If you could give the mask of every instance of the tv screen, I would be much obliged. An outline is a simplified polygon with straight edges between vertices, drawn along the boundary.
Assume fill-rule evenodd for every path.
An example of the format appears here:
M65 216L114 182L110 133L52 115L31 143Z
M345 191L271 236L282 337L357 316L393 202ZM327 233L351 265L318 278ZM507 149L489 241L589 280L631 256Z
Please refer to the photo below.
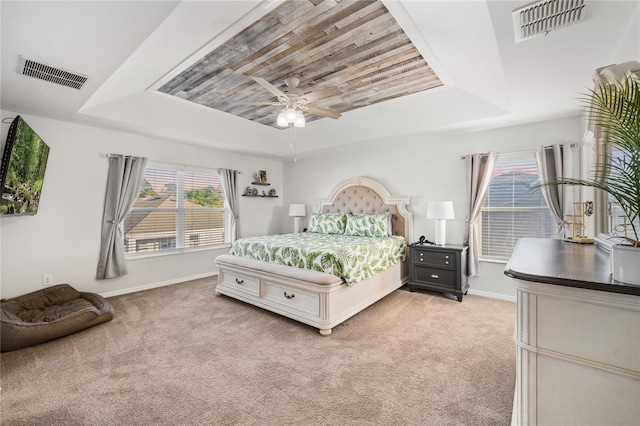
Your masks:
M49 152L49 148L42 140L21 117L17 116L13 121L9 130L0 167L0 188L2 188L2 194L0 202L0 215L32 215L37 214Z

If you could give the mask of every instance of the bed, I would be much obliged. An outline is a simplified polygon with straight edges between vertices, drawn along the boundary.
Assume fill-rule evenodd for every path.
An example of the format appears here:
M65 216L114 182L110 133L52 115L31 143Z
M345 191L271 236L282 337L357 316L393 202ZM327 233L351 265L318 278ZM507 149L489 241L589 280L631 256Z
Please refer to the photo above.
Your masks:
M342 266L320 262L321 256L305 254L302 261L294 254L294 262L278 259L281 263L272 262L284 249L255 249L253 258L247 256L252 243L243 239L235 244L229 254L218 256L216 261L219 271L216 294L228 296L315 327L324 336L331 334L333 328L400 287L408 280L408 264L406 260L396 258L397 262L389 262L392 266L367 271L345 272ZM342 182L333 189L327 199L316 201L314 210L316 217L344 213L354 216L366 215L378 217L386 213L389 217L389 240L404 240L404 246L412 239L413 227L412 215L407 209L409 198L402 196L392 196L384 186L373 179L364 177L353 177ZM311 233L293 234L282 236L285 240L305 242ZM307 264L316 262L316 266L309 269L298 267ZM270 244L271 237L256 237L261 241Z

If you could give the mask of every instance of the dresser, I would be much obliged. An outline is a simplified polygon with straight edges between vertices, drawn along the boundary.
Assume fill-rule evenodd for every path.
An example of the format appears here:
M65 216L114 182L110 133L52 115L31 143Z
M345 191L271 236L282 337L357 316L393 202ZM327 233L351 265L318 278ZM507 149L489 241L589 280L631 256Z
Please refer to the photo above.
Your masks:
M551 239L524 238L519 241L505 270L505 274L512 278L517 291L517 313L514 340L516 344L516 382L513 425L637 425L640 418L640 286L627 285L613 280L610 275L609 254L594 245L582 245Z
M410 278L408 284L409 290L423 289L455 295L460 303L468 290L467 263L467 246L453 245L441 246L415 243L409 245L410 255Z

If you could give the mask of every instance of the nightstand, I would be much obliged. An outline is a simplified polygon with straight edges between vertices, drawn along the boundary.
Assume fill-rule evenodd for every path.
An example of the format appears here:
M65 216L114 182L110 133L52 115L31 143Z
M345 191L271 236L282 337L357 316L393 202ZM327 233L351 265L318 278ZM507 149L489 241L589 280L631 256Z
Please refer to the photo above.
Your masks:
M410 279L407 284L412 292L416 289L423 289L455 295L460 303L468 290L467 261L467 246L453 245L440 246L415 243L410 245Z

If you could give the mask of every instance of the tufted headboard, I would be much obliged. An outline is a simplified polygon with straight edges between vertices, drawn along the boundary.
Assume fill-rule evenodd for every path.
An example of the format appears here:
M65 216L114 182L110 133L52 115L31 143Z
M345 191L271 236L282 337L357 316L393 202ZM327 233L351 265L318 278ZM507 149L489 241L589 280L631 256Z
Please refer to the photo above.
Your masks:
M342 182L333 189L328 199L316 201L316 212L333 213L371 214L388 212L392 213L392 226L394 235L404 236L408 242L413 241L413 216L406 208L410 197L392 196L384 186L371 178L361 177L353 177Z

